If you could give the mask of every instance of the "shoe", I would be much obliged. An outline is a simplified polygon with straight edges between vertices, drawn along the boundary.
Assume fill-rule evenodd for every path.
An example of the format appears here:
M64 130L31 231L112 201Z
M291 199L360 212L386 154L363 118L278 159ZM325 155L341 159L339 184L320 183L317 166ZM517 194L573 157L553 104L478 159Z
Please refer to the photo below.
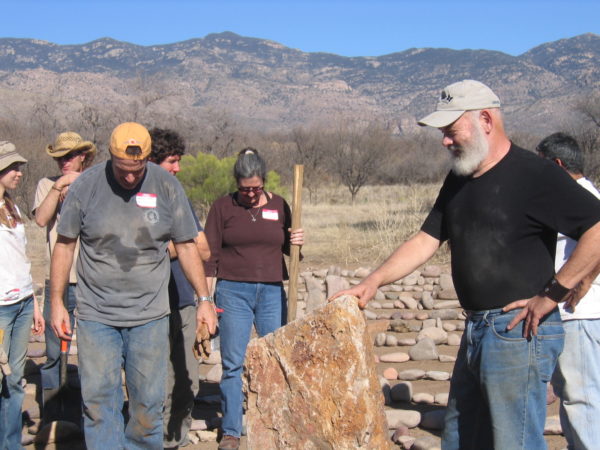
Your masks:
M234 450L239 449L240 442L240 438L229 435L224 435L219 445L218 450Z

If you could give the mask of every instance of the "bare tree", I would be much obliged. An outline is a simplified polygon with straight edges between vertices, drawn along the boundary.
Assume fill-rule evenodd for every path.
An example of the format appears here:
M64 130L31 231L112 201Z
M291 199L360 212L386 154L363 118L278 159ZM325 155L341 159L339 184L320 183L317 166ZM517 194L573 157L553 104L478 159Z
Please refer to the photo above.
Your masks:
M390 154L386 164L381 170L381 182L385 184L404 184L438 182L444 177L449 168L449 157L448 153L441 144L441 139L438 131L423 128L416 132L399 137L394 137L395 144L394 149Z
M173 92L172 87L159 78L146 76L142 74L138 74L129 84L133 94L132 99L129 103L127 108L125 120L143 123L153 121L152 119L159 115L159 109L155 106L159 102L177 95Z
M96 155L95 162L100 162L108 158L108 142L111 131L120 119L114 114L110 114L108 110L95 105L85 104L79 109L73 111L65 128L61 132L67 130L75 131L81 135L83 139L91 141L95 143L99 153Z
M594 124L596 128L600 128L600 94L596 93L592 93L594 94L585 97L579 101L575 108L582 115L593 124Z
M585 175L596 182L600 181L600 129L592 123L579 122L570 124L568 127L566 132L575 137L580 147L584 154L585 162Z
M336 173L341 181L348 188L353 204L359 191L366 183L378 181L381 168L385 165L387 157L393 149L394 145L390 132L377 124L372 124L363 129L352 127L341 127L331 136L333 140L331 148L331 171Z
M240 140L239 131L240 127L228 112L224 110L217 110L210 108L202 114L197 137L197 144L202 152L213 154L219 158L233 155L239 145Z
M323 180L327 171L326 164L327 154L323 137L324 133L320 130L314 129L309 130L302 128L295 128L290 134L290 139L294 148L293 155L294 164L304 164L304 185L307 189L309 193L309 200L311 203L316 200L317 191Z
M585 174L596 182L600 181L600 94L594 94L581 99L575 106L574 110L576 114L567 121L564 130L576 138L585 156Z

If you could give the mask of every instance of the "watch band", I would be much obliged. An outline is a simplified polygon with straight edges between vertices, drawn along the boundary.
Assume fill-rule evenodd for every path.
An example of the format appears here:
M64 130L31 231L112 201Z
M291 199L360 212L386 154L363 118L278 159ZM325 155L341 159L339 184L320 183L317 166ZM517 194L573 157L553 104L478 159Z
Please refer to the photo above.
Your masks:
M558 280L553 276L546 285L541 292L540 295L545 296L556 302L561 302L568 293L569 293L570 289L560 284Z
M207 296L201 296L197 297L197 303L204 302L213 302L213 296L209 296L211 295Z

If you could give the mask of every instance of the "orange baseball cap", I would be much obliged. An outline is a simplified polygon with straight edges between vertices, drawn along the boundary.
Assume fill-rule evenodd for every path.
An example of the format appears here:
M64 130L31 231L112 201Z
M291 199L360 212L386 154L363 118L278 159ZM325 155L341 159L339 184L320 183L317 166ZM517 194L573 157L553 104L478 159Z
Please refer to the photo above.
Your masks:
M114 129L111 135L109 150L112 155L121 159L140 160L147 158L151 151L151 138L147 129L138 123L132 122L127 122L119 125Z

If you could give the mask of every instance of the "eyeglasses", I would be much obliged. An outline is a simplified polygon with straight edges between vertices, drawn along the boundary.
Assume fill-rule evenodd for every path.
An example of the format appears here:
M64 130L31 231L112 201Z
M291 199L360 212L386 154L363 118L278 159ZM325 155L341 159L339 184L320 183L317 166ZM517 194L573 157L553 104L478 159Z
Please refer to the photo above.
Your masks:
M257 195L263 192L264 186L260 186L258 187L238 187L238 191L243 194L247 195L250 193Z

